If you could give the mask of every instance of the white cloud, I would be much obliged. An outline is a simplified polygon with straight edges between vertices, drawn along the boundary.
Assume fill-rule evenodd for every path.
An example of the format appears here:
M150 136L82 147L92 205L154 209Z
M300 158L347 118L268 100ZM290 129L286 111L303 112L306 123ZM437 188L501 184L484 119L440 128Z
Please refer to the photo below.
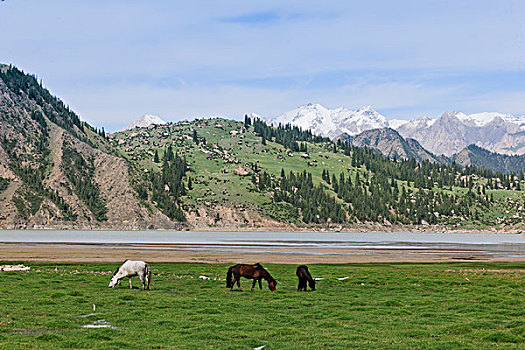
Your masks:
M499 92L477 91L454 80L439 83L423 77L437 73L488 76L480 85L490 87L499 72L523 72L525 68L525 46L523 18L525 14L525 3L517 1L457 1L447 2L405 1L335 1L331 2L303 1L253 3L245 1L220 2L124 1L105 1L73 2L65 0L28 0L0 2L0 50L6 63L13 63L41 77L52 92L74 107L84 118L98 125L121 126L144 113L153 113L169 118L215 114L238 115L253 111L266 115L275 115L306 102L319 102L333 107L343 105L350 106L371 105L399 117L434 114L451 109L478 109L523 111L520 87L510 86ZM271 13L269 23L229 22L224 19L259 13ZM298 83L290 86L245 84L241 82L271 79L286 79L293 76ZM327 83L332 72L349 72L350 79ZM369 78L370 72L377 72L381 79ZM406 72L411 78L404 78L400 72Z

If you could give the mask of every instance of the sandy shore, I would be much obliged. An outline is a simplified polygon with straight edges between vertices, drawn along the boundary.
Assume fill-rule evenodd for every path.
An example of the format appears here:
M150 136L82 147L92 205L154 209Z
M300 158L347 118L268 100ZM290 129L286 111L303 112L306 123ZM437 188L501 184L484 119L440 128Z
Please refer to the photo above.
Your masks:
M358 233L375 232L398 233L458 233L474 234L479 233L502 234L525 234L525 224L510 226L476 227L469 228L438 225L426 226L389 226L377 224L370 224L368 225L334 226L330 227L324 226L315 226L301 227L285 225L281 226L256 227L234 226L203 226L181 227L180 231L225 232L327 232ZM176 229L168 229L158 228L152 229L129 227L124 227L102 226L98 227L72 226L55 226L51 225L30 227L17 227L10 225L0 225L0 230L22 230L26 231L39 230L57 230L61 231L76 230L109 231L173 231Z
M138 259L153 262L183 262L222 263L251 262L292 264L309 263L331 263L414 262L505 261L525 261L525 256L518 257L502 252L470 251L461 250L417 249L398 250L390 249L316 249L272 248L255 246L242 246L228 245L211 248L203 245L163 244L90 244L68 243L0 243L0 261L20 262L25 261L88 262L120 262L125 259Z

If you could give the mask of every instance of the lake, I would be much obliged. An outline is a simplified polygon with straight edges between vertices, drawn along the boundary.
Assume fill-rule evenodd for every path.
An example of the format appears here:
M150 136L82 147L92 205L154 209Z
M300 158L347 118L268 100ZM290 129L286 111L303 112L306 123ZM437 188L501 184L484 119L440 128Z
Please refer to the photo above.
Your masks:
M196 251L214 253L252 253L334 255L357 254L361 251L409 252L409 254L432 254L466 256L473 254L494 257L525 257L525 236L521 234L502 234L480 233L473 234L457 233L394 233L376 232L356 233L334 232L269 232L187 231L101 231L79 230L0 230L0 243L54 243L75 244L99 244L120 246L124 245L146 249L157 249Z

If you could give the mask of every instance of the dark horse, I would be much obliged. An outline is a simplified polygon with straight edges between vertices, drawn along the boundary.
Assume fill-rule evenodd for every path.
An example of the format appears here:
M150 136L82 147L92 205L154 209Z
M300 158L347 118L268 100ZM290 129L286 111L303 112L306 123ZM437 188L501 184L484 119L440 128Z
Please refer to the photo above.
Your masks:
M296 270L296 274L299 279L298 287L298 291L302 290L307 291L307 282L312 291L315 291L315 280L314 280L309 272L308 267L305 265L299 265Z
M260 289L262 290L261 280L264 279L268 281L268 286L271 291L275 291L277 282L261 264L257 263L253 265L239 264L232 266L228 269L227 276L227 281L226 286L232 290L236 282L240 291L242 291L240 284L240 278L242 277L254 280L251 291L253 291L256 283L258 281Z

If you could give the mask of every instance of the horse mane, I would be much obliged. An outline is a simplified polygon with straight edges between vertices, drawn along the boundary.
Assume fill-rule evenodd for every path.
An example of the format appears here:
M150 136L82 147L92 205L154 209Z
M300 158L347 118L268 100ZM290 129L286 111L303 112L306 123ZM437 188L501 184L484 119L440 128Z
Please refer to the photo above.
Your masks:
M265 268L262 268L262 266L260 265L261 267L261 273L263 277L264 278L269 282L273 282L271 281L277 282Z
M122 266L122 265L128 261L128 259L127 259L121 264L120 264L113 274L112 276L115 276L118 272Z

